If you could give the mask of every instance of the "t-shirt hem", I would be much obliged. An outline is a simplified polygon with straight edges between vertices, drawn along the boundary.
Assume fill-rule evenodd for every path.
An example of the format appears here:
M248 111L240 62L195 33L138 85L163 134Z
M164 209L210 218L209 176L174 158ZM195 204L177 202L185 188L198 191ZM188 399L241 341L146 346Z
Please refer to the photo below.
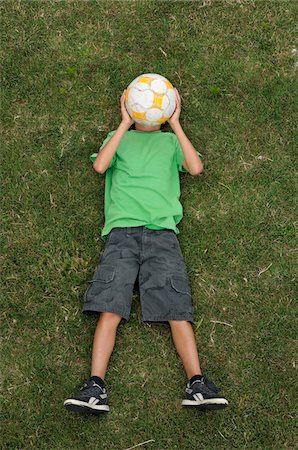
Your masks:
M101 233L101 237L103 241L106 241L108 235L111 230L116 227L129 227L134 228L132 227L144 226L147 228L157 230L168 229L172 229L177 235L181 233L177 227L178 226L165 226L163 227L146 223L141 223L137 225L132 225L122 224L116 223L118 224L110 225L108 228L104 227Z

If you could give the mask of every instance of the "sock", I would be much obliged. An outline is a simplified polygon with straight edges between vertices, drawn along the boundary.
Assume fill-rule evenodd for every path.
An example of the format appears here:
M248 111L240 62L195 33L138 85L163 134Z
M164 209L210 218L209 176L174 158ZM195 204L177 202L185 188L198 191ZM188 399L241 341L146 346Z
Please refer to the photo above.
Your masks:
M88 379L91 380L92 380L97 383L100 387L104 388L105 386L104 380L101 378L97 376L92 376Z
M201 380L203 377L203 375L195 375L191 377L189 381L191 385L194 381Z

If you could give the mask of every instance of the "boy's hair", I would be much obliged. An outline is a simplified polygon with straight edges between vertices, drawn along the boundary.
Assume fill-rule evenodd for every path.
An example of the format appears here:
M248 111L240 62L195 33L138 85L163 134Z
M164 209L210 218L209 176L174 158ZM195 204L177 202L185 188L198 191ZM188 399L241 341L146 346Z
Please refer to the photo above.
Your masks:
M161 124L161 128L159 129L163 130L168 126L168 122L164 122L166 123ZM130 126L129 130L134 130L135 128L135 123L133 123L131 127ZM169 127L167 130L164 131L168 131Z

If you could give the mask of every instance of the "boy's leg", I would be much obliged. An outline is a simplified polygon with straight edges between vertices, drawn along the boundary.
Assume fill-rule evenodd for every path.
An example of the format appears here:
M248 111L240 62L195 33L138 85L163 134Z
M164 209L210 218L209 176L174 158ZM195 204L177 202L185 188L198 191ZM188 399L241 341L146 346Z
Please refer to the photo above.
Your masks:
M172 336L176 349L182 361L186 374L189 379L193 376L202 374L200 366L196 342L192 326L187 320L170 320L169 323L171 328Z
M183 407L196 408L201 410L216 409L223 409L228 405L228 401L219 394L219 390L215 384L202 375L198 355L195 339L192 326L187 320L177 321L171 320L169 322L171 329L174 343L177 351L183 363L187 376L189 379L184 398L181 403Z
M104 379L106 372L109 360L113 350L115 344L116 334L117 328L122 318L120 315L114 313L108 312L102 312L98 321L94 336L93 345L92 355L91 376L97 376Z
M94 337L93 346L91 378L86 381L78 394L65 400L64 405L67 410L95 414L100 414L109 412L108 395L105 386L104 378L110 357L114 347L115 341L116 331L122 317L116 314L108 312L102 312L98 321Z

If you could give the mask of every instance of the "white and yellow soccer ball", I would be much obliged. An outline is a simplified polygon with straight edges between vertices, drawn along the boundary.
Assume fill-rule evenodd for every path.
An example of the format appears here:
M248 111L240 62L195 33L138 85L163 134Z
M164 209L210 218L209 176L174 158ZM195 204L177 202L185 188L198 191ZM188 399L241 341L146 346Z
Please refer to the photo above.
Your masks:
M126 89L125 104L128 112L134 121L145 126L154 126L167 121L172 115L176 108L176 95L173 86L168 79L158 74L153 74L149 73L140 75L133 80Z

